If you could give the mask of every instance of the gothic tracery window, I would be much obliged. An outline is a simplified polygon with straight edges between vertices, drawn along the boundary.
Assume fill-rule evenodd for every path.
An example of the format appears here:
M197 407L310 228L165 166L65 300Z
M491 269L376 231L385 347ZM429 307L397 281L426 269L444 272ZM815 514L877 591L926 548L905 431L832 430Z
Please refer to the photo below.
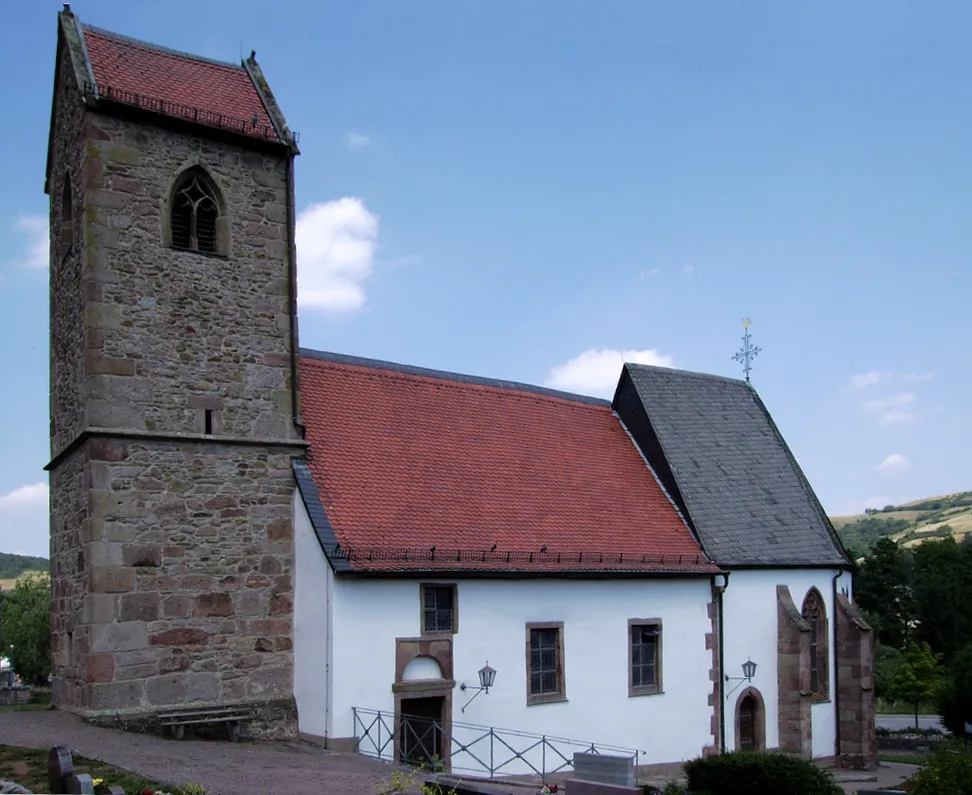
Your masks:
M810 636L809 640L810 652L810 689L813 695L819 698L826 698L828 694L829 677L828 640L825 606L819 592L814 588L808 592L803 604L802 615L810 627Z
M170 220L171 224L171 241L173 247L205 253L219 253L217 230L217 220L219 216L219 203L214 188L199 170L195 169L187 173L176 186L173 196Z

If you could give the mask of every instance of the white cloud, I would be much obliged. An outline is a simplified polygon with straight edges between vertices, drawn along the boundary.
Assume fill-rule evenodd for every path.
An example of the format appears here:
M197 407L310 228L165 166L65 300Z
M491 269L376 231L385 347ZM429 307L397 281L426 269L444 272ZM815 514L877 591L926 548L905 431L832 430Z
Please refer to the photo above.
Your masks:
M650 278L655 276L660 273L660 268L652 268L650 269L643 269L640 273L641 278Z
M934 373L895 372L887 371L872 370L867 372L853 375L850 380L850 387L857 389L863 389L874 385L896 381L911 383L923 383L929 381L934 377Z
M370 136L356 132L350 132L347 136L347 144L350 149L355 150L360 150L370 145L371 141Z
M853 375L850 382L852 387L859 389L863 389L871 385L880 383L883 375L880 371L873 370L866 373L857 374Z
M690 275L694 273L695 268L691 265L686 265L688 266L683 267L682 272L686 275Z
M48 484L41 482L22 486L0 496L0 551L4 551L46 557L49 553L49 517Z
M617 384L624 362L670 367L674 365L673 357L658 353L655 349L641 350L590 349L563 364L552 368L546 381L547 385L554 388L600 396L611 396Z
M363 201L357 198L346 197L338 200L313 204L300 213L296 221L296 240L298 251L298 301L304 308L335 312L350 312L363 308L366 299L363 283L371 273L378 236L379 218L367 209Z
M887 474L898 474L909 468L910 463L904 455L899 453L895 453L887 456L877 467L877 471Z
M20 266L38 270L47 270L49 266L49 242L48 221L46 217L35 215L26 215L18 218L14 227L26 237L26 243L23 248L24 253L16 262Z
M877 416L881 424L897 424L910 422L916 420L917 414L914 408L917 400L914 393L898 393L874 400L866 401L863 405L864 410Z

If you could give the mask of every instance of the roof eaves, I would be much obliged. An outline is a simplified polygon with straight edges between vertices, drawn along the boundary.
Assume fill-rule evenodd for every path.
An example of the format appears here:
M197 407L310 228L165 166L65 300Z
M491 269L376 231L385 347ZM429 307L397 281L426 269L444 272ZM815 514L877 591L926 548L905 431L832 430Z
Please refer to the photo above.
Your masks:
M348 572L352 570L350 563L340 552L340 544L327 516L309 468L304 459L292 459L292 467L300 495L322 550L335 573Z
M518 382L456 373L336 353L300 348L300 356L310 359L366 368L451 381L468 384L536 394L541 396L557 398L595 406L610 407L610 402L603 399Z
M506 570L474 569L435 569L417 568L377 569L355 568L351 573L355 576L366 578L390 578L468 579L578 579L613 580L621 578L630 579L641 579L710 578L714 575L724 573L724 568L711 563L711 566L691 569L560 569L528 570L524 569Z

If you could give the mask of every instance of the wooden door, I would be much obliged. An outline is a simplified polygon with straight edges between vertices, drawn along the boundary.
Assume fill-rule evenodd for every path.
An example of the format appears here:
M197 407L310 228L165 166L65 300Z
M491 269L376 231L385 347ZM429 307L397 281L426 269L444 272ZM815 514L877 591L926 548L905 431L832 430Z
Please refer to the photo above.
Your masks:
M444 759L443 709L445 701L444 697L429 697L431 698L404 699L401 703L400 746L400 759L407 764L419 765L424 764L434 769L437 761Z
M760 705L752 694L747 694L739 705L739 724L740 750L758 750L757 729L757 713Z

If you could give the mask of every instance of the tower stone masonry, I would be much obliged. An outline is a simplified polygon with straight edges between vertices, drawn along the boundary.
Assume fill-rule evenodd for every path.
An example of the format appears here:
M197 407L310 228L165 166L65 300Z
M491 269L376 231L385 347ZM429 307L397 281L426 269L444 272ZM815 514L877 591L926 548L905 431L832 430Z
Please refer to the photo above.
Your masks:
M304 453L297 398L293 166L297 147L253 57L238 66L194 58L84 26L68 8L59 14L54 94L45 192L50 196L51 449L50 476L53 684L55 704L91 719L138 723L167 708L246 703L257 713L254 733L276 737L296 732L293 680L294 557L291 459Z

